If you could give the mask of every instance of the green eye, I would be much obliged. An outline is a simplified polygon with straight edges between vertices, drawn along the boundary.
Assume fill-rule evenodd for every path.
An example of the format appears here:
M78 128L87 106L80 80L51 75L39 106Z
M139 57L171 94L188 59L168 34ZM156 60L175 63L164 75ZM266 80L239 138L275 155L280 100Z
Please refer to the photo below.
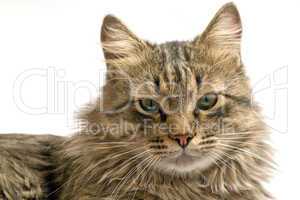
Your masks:
M153 113L154 113L158 112L160 107L158 103L155 101L151 99L143 99L139 100L140 107L146 112Z
M213 107L217 102L218 98L217 94L213 93L210 93L206 94L199 99L197 103L197 109L200 110L207 110Z

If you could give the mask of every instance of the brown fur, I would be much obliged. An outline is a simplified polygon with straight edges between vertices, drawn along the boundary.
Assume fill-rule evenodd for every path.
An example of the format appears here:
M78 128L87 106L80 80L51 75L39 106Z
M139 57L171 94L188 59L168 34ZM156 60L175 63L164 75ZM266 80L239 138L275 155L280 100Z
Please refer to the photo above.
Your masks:
M56 152L57 150L56 145L60 143L63 139L59 137L47 135L34 136L15 134L1 134L0 137L0 200L46 199L47 194L49 193L52 187L51 182L52 177L49 171L55 168L50 152Z
M162 44L154 44L140 39L131 32L123 23L113 16L107 16L103 23L101 38L108 68L106 84L103 89L102 96L93 104L82 110L79 118L82 125L82 131L69 138L35 138L33 146L31 136L20 142L18 138L10 140L0 137L0 148L5 149L4 153L0 152L0 156L5 162L0 164L0 199L15 199L10 196L21 191L23 199L27 199L94 200L126 199L165 200L267 200L271 198L262 185L268 178L272 164L270 148L266 142L268 135L257 106L252 100L251 90L240 56L240 45L242 29L239 15L235 6L230 3L222 7L202 34L192 41L176 42L169 42ZM209 92L214 92L219 96L216 105L210 109L195 113L195 109L198 99ZM150 98L159 103L163 112L157 113L146 113L139 105L139 99ZM192 157L171 157L183 151L173 138L185 133L193 139L184 151ZM17 149L11 145L17 140ZM19 148L25 149L22 153Z

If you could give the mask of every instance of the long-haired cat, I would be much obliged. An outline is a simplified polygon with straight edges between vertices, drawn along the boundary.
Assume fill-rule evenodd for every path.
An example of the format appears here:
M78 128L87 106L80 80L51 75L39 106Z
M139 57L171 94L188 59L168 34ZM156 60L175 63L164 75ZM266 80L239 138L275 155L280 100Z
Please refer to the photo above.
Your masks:
M82 110L79 118L83 128L76 134L68 138L49 136L0 136L0 199L27 199L92 200L207 200L266 200L272 198L263 187L263 182L267 180L272 164L270 148L266 142L268 135L258 107L252 100L251 88L241 60L240 47L242 30L240 16L234 4L228 3L219 10L204 32L191 41L176 41L156 44L140 39L115 17L108 15L103 21L101 37L107 68L107 79L100 98L94 103Z

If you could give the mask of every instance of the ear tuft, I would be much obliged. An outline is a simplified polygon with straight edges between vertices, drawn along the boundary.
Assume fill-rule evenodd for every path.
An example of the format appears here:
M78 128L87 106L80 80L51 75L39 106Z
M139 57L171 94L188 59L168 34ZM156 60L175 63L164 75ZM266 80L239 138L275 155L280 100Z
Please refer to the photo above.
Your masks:
M198 44L200 43L209 46L217 47L227 49L233 51L240 51L240 46L242 34L242 28L240 16L237 7L232 3L227 3L218 11L206 29L201 36L196 38L196 43Z
M119 58L129 57L141 51L147 47L147 43L142 40L141 40L136 36L117 18L112 15L108 15L104 18L101 31L101 39L102 45L104 52L105 57L107 60Z

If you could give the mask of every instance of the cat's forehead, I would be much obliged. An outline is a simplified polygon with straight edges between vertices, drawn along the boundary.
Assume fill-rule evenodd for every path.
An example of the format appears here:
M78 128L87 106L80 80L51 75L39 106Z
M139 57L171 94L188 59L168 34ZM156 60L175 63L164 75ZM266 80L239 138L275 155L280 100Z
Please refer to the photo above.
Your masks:
M160 87L161 91L166 93L175 92L180 93L184 90L186 90L193 87L193 75L189 63L190 58L190 54L187 42L172 41L174 42L168 42L158 45L158 49L160 60L160 67L161 71L159 72L158 76L160 83Z
M141 81L137 81L137 89L139 94L142 93L148 95L161 96L165 96L176 95L183 96L189 90L193 90L193 86L196 85L194 75L190 68L189 61L190 56L188 51L186 42L182 42L174 41L155 45L154 51L151 52L152 55L146 63L148 63L143 67L143 70L141 70L140 66L137 66L135 71L140 75L134 75L131 77Z
M188 44L187 42L179 41L171 41L173 42L168 42L158 45L157 48L158 48L160 53L161 53L162 59L164 59L164 62L167 63L176 65L181 63L182 62L188 62L190 57L189 52Z
M192 75L191 72L189 61L190 61L190 52L188 48L187 42L171 41L173 42L168 42L158 45L158 51L160 62L159 61L160 69L160 77L162 81L176 83L180 83L184 81Z
M158 88L159 95L166 96L173 95L187 96L184 94L196 93L198 94L213 91L224 90L224 81L231 77L231 73L235 73L234 67L235 63L231 58L222 52L216 51L218 50L210 51L203 49L197 49L192 46L191 42L174 41L156 45L151 54L152 56L145 58L147 65L146 63L141 71L141 65L137 66L134 71L133 78L139 80L137 83L141 83L143 87L138 86L138 89L144 93L156 94L156 88ZM151 89L143 89L149 87ZM226 74L224 70L226 67Z

